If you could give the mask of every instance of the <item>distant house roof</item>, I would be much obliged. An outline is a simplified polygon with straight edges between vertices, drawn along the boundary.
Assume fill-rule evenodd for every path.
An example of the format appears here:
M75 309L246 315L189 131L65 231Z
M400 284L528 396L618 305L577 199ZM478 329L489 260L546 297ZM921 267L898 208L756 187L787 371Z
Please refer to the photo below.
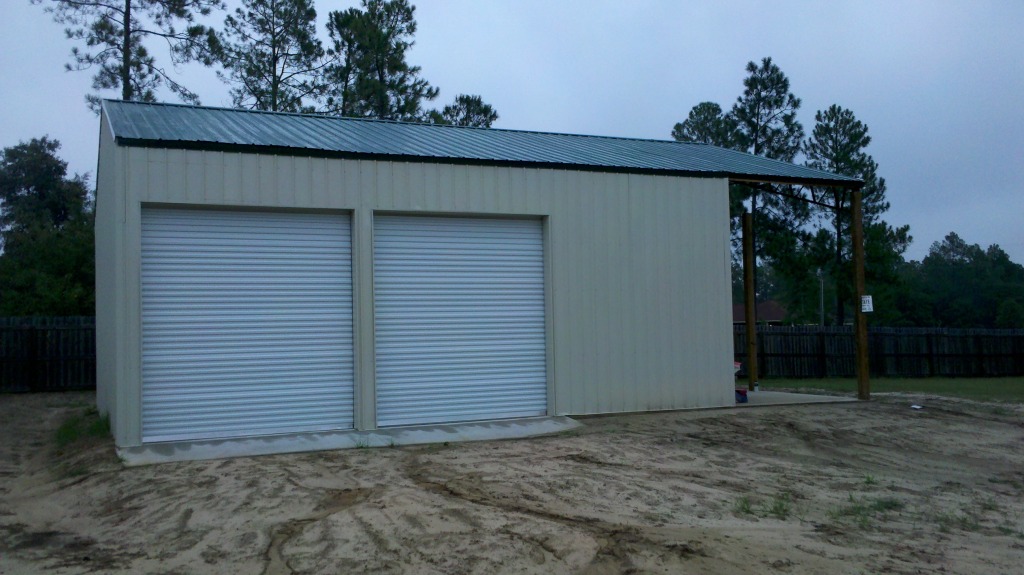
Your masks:
M760 323L781 323L785 321L787 317L787 313L780 303L774 300L768 300L770 301L758 302L756 307L757 311L757 321ZM733 323L745 323L745 308L744 304L733 304Z
M860 186L860 180L706 144L467 127L334 117L322 115L279 113L168 104L158 104L104 100L103 111L118 144L132 146L237 151L350 158L556 168L633 173L647 173L815 185Z

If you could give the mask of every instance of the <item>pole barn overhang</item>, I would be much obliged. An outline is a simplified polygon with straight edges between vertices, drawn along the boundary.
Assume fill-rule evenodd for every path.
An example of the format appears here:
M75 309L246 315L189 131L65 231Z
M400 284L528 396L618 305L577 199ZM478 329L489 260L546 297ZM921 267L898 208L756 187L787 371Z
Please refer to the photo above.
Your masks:
M730 177L729 184L740 184L756 187L761 191L784 196L831 209L836 207L815 200L781 192L765 184L814 185L849 190L851 194L852 239L854 270L852 280L854 285L855 339L855 363L858 399L870 400L870 388L866 315L859 303L865 294L865 262L862 196L863 181L858 180L832 181L819 179L778 177L768 178ZM752 215L745 210L742 221L745 323L747 338L747 360L748 390L753 391L758 385L758 366L754 274L756 266L753 237L754 232Z

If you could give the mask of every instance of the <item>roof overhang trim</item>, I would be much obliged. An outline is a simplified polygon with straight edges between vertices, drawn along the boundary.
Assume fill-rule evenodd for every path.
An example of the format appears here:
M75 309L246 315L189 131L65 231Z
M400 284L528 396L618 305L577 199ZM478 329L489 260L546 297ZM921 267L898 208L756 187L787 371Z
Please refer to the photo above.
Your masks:
M562 170L593 172L719 179L727 179L732 183L765 183L789 185L843 187L857 190L864 184L860 181L837 181L828 179L783 177L766 175L757 177L725 171L672 170L668 169L571 164L555 162L517 161L418 155L383 154L251 144L173 140L159 140L116 136L115 141L119 146L130 147L208 151L338 159L424 163Z

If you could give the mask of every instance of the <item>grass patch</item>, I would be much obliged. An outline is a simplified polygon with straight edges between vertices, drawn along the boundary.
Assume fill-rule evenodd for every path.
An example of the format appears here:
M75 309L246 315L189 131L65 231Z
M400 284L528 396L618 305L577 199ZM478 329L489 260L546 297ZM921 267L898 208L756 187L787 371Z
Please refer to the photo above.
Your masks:
M743 496L736 500L733 506L733 512L738 515L750 515L758 517L773 517L782 520L787 519L792 513L791 494L783 492L771 498L773 499L765 501L755 508L754 502L749 496Z
M896 498L883 498L867 500L855 498L851 493L848 504L830 513L834 519L849 519L863 529L870 528L874 520L884 516L889 512L902 510L906 504Z
M101 417L95 407L91 407L71 416L60 425L55 434L55 441L58 449L63 449L85 438L106 438L110 436L110 426L109 417L105 416Z
M995 401L1013 403L1024 403L1024 377L964 378L871 378L871 392L883 393L892 392L917 393L962 398L983 401ZM761 379L760 384L761 388L766 390L779 389L792 389L800 391L821 390L832 392L856 393L857 385L855 378L829 378L815 379Z
M753 507L751 499L747 496L743 496L736 501L734 505L734 512L738 514L745 515L749 515L753 514Z
M1004 484L1014 488L1019 491L1024 489L1024 483L1022 483L1013 479L1005 479L998 477L990 477L987 481L994 484Z
M783 493L782 494L775 496L771 501L766 503L764 507L764 515L774 517L783 520L787 519L791 512L791 506L789 494Z
M977 518L968 513L950 513L946 512L935 515L935 519L941 532L947 533L955 529L972 532L980 530L980 523Z
M980 510L984 512L995 512L1000 510L1000 507L993 497L989 496L986 499L979 501L978 505Z

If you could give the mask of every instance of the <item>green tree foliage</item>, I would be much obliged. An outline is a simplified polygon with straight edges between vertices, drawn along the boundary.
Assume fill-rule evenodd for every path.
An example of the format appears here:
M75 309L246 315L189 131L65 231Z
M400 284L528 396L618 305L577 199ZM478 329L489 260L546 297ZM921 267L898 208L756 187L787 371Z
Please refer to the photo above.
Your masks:
M706 143L792 163L802 151L808 166L862 179L865 232L866 278L869 288L885 311L872 317L897 324L913 322L928 316L921 298L904 290L913 274L908 273L902 257L911 240L908 226L893 228L880 219L888 207L885 181L877 175L878 166L864 150L870 143L867 126L856 119L852 112L835 105L815 115L816 124L810 138L804 140L804 129L796 117L802 101L790 92L789 78L769 58L747 63L744 91L727 113L714 102L703 102L693 107L685 121L675 124L671 135L678 141ZM738 261L739 235L738 216L748 209L753 213L757 262L757 299L781 299L794 322L819 322L823 290L829 303L830 321L843 324L852 298L850 191L831 188L816 189L761 184L730 186L730 210L733 220L734 263ZM741 268L734 264L734 286L742 286ZM915 310L905 316L896 310L897 302ZM818 207L807 199L826 205Z
M739 141L738 127L735 118L730 114L725 114L719 105L713 102L702 102L691 109L686 120L674 125L671 135L676 141L704 143L726 148L736 148Z
M762 157L791 162L799 150L804 133L802 125L796 118L801 102L790 90L789 80L771 58L762 58L760 65L752 61L747 63L743 94L738 97L729 113L730 123L735 123L734 148ZM799 260L805 258L801 254L811 237L805 228L810 216L808 205L798 199L799 194L793 187L767 184L730 186L730 203L735 216L737 207L748 201L754 224L754 248L755 258L759 265L763 262L770 264L780 289L787 289L809 278L805 277L808 270ZM755 285L760 293L758 272L755 268ZM801 277L787 277L787 273L798 272ZM740 226L734 225L733 230L735 238Z
M896 264L896 280L887 283L877 282L868 285L875 300L875 310L868 319L872 324L891 327L929 327L939 325L933 314L932 301L925 288L925 283L920 262L914 261L901 261Z
M758 65L751 61L746 68L748 75L743 81L744 91L734 104L731 113L738 127L738 141L739 147L759 156L791 162L799 151L804 134L803 127L796 117L802 101L791 93L789 80L777 65L767 56Z
M675 125L671 134L676 140L707 143L738 150L773 159L791 161L799 151L804 132L796 116L801 103L790 91L788 78L770 58L763 58L760 64L750 61L746 67L747 77L743 80L744 90L728 113L723 113L722 108L713 102L703 102L692 108L686 120ZM794 251L811 240L804 228L811 215L806 204L792 197L800 194L790 186L760 185L730 185L730 210L734 252L741 249L739 216L749 207L754 219L755 236L754 248L758 265L774 263L780 285L793 284L782 279L786 270L795 263L790 261ZM765 291L757 288L759 294Z
M876 311L869 316L871 324L896 327L917 325L927 314L922 305L921 294L907 291L907 285L901 275L906 264L903 257L912 241L908 225L894 227L879 219L864 227L865 275L867 292L873 296ZM837 292L848 295L842 301L852 301L852 288L853 266L851 260L844 260L845 266L834 272L832 278ZM837 324L845 322L845 314L840 306L834 319Z
M59 230L37 227L27 230L10 241L0 257L0 316L50 316L91 315L95 314L94 279L94 234L92 216L90 212Z
M68 38L85 45L73 47L72 62L66 65L67 70L95 69L93 90L120 90L121 100L156 101L156 90L164 84L187 103L198 103L198 97L172 77L167 69L158 65L144 43L145 39L164 40L169 47L173 64L181 63L207 36L209 30L193 21L197 15L209 15L212 10L223 8L223 2L217 0L31 0L35 3L46 3L46 10L52 13L55 21L66 26L65 33ZM99 95L92 94L85 97L92 109L98 112Z
M44 137L4 149L0 158L0 226L2 230L3 252L0 256L0 315L91 315L94 311L94 291L93 218L85 178L80 176L67 177L67 164L56 156L60 143Z
M464 126L489 128L499 117L497 112L490 105L485 103L480 96L460 94L455 99L454 104L446 105L441 111L435 110L430 111L427 118L431 123Z
M995 323L995 327L1006 329L1024 329L1024 305L1013 299L1006 299L998 307Z
M327 53L331 62L324 68L325 95L324 112L349 117L356 115L356 89L357 65L363 49L360 39L367 34L363 30L367 25L364 12L356 8L351 8L347 10L331 12L328 16L327 27L330 43Z
M853 111L832 104L826 111L818 111L815 116L816 123L811 135L803 144L807 166L814 168L861 179L864 183L862 190L862 207L865 226L874 223L891 206L886 199L886 181L877 175L878 165L865 150L871 142L867 126L855 118ZM833 188L823 189L812 189L813 199L831 204L831 209L818 208L818 215L834 218L836 210L849 212L850 198L848 193ZM848 229L850 222L848 217L830 222L833 234Z
M30 228L39 226L58 229L82 214L87 201L86 182L82 177L66 178L67 164L55 155L61 144L44 136L3 150L0 160L0 228L5 245L13 237Z
M911 240L908 226L893 228L881 220L881 215L889 209L884 178L878 176L878 165L865 149L872 142L866 125L857 120L853 112L834 104L826 110L817 112L811 136L803 144L806 166L861 179L864 183L862 190L862 209L865 233L866 276L872 291L897 280L896 268ZM815 266L826 271L833 286L834 320L836 324L845 324L846 310L852 299L852 253L850 240L851 232L851 191L839 188L810 188L812 199L827 205L810 205L815 217L813 225L818 232ZM824 256L823 247L832 257Z
M930 300L931 313L936 325L944 327L1011 327L1018 317L1016 312L1024 302L1024 266L1013 262L999 246L993 245L986 249L976 244L969 244L955 233L950 233L940 242L934 242L919 268L919 287Z
M209 37L208 53L210 58L223 66L226 73L218 73L222 80L231 85L230 95L234 106L258 110L292 112L313 111L313 106L309 102L321 96L324 90L321 75L323 64L324 49L316 34L316 13L312 0L244 0L243 5L225 18L223 30Z
M701 102L691 109L686 120L675 124L670 135L677 141L708 144L731 149L737 149L739 142L738 125L731 113L725 113L716 102ZM744 201L749 192L748 187L733 185L730 189L730 212L733 241L739 246L741 225L739 218L745 210ZM734 253L734 260L739 255Z
M799 151L804 135L803 127L796 117L802 101L791 93L789 80L771 58L763 58L760 65L749 61L746 68L748 75L743 81L744 91L733 105L730 115L736 124L736 148L755 155L788 162L792 162ZM797 195L790 186L759 185L739 189L749 199L756 229L767 232L763 237L780 233L796 235L810 217L808 204L792 197ZM769 258L778 257L781 252L769 248L786 249L796 238L782 238L775 246L762 242L756 242L755 251Z
M333 61L326 67L325 76L328 86L325 111L345 116L414 121L425 119L424 102L435 99L439 91L420 76L420 66L410 66L406 60L406 53L412 46L417 26L414 17L415 8L405 0L362 0L362 9L354 8L330 13L327 26L331 44L329 51Z

